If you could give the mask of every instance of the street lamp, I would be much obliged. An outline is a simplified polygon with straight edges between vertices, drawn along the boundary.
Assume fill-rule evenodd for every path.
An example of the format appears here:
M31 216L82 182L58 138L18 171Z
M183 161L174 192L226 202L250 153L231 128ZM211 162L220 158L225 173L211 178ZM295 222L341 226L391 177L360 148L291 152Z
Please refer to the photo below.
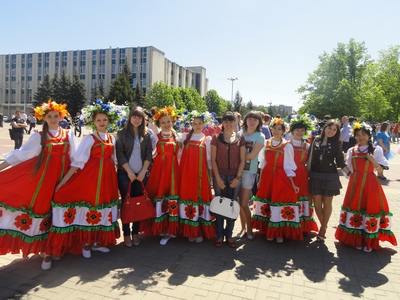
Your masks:
M229 79L232 83L231 98L231 102L233 102L233 85L234 81L238 80L238 78L234 78L230 77L232 78L227 78L228 81Z

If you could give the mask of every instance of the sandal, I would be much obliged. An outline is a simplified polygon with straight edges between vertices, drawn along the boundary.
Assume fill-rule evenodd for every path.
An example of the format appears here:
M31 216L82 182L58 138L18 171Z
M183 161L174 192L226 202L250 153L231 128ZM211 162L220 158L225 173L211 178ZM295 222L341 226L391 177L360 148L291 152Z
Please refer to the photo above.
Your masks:
M218 240L215 242L215 246L217 247L221 247L223 243L222 240Z
M235 241L231 240L227 240L228 246L232 248L236 248L236 244Z
M376 176L380 179L382 180L386 180L388 179L384 176Z
M321 242L325 242L326 237L324 236L317 235L316 240L317 238L317 241Z

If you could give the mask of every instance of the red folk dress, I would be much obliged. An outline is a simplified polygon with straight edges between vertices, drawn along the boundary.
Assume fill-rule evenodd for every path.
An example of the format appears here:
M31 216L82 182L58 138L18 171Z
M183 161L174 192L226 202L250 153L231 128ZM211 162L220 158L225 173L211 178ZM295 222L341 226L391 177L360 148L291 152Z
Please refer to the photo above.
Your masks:
M96 242L104 246L111 244L116 244L116 240L120 235L118 223L118 201L119 197L116 171L115 166L114 146L115 142L114 138L108 134L103 139L95 132L94 134L84 137L77 151L76 160L72 161L72 166L81 167L70 179L67 183L56 192L52 204L53 224L49 233L47 253L58 256L68 253L81 254L83 244L90 244ZM91 153L89 157L83 153Z
M157 134L158 139L156 147L157 154L154 160L146 186L149 197L152 199L156 209L156 217L152 220L149 227L149 221L141 222L141 227L144 227L144 232L156 235L164 233L177 236L179 232L179 208L178 204L179 194L179 169L177 156L179 148L174 135L163 139L162 134Z
M45 142L44 155L44 160L39 170L34 174L32 174L40 149L40 138L42 133L35 133L21 149L10 152L10 159L21 154L21 158L31 145L38 149L34 155L26 154L33 157L8 169L0 172L0 254L5 254L9 253L16 254L22 252L22 256L25 257L29 254L38 254L45 251L46 242L51 224L51 201L53 197L55 187L68 170L70 163L70 144L70 132L59 127L58 134L52 135L50 131Z
M355 247L365 247L379 250L379 241L387 241L396 246L397 242L396 238L391 230L392 220L387 200L379 180L374 173L374 169L373 165L366 157L367 147L362 148L354 147L348 151L348 160L351 160L351 168L353 172L350 176L350 180L347 189L341 211L339 224L335 232L335 238L348 245ZM383 156L382 148L377 147L374 152L374 156L380 164L375 152L382 152L380 156Z
M206 237L208 240L214 238L216 234L214 225L213 225L209 208L212 199L211 184L211 179L207 161L209 160L207 153L207 148L210 148L210 143L211 137L207 137L202 134L193 134L191 139L187 144L183 146L182 154L180 162L180 190L179 195L180 231L183 236L189 238Z
M299 207L296 194L286 173L284 167L284 157L290 150L285 151L285 147L292 147L289 143L283 140L280 144L274 146L272 138L266 141L266 147L264 153L266 164L262 171L258 192L253 198L254 206L254 213L252 219L252 227L266 234L267 239L272 239L279 237L297 240L302 240L303 238L299 215ZM293 160L292 164L292 171L296 168Z
M297 167L295 171L296 176L293 179L295 185L299 187L299 192L297 195L299 206L299 214L302 232L308 234L312 231L318 231L318 227L316 222L313 217L314 211L314 206L309 196L308 187L308 171L305 165L307 161L308 157L308 145L306 142L302 141L291 140L290 143L292 144L294 151L294 160Z

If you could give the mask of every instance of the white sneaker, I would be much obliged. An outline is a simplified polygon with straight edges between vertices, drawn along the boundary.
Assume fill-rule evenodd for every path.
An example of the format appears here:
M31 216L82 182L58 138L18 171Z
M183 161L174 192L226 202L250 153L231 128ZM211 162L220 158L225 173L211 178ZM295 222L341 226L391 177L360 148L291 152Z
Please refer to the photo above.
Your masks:
M110 249L106 247L102 246L100 247L91 247L91 250L94 251L98 251L103 253L107 253L110 252Z
M91 258L91 251L89 250L85 250L83 247L82 249L82 256L85 258Z
M368 253L372 251L372 248L370 247L364 246L363 250L365 250L363 251Z
M196 243L201 243L203 241L203 237L201 236L199 237L198 237L195 239Z
M163 246L167 244L170 238L170 236L164 236L160 241L160 245L164 245Z
M47 262L46 262L44 258L41 265L42 270L49 270L51 268L52 262L51 260Z
M285 240L281 237L276 237L276 241L277 243L281 243Z
M188 241L191 242L195 242L196 240L196 238L188 238Z
M362 250L364 248L361 246L357 247L354 247L358 250Z

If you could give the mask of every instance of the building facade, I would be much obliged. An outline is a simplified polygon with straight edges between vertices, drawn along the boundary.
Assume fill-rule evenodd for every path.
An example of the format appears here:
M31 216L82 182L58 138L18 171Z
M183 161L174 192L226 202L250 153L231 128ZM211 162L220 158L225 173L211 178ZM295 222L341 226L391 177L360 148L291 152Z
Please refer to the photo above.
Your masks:
M139 84L145 92L153 83L161 81L175 87L188 87L195 88L203 98L209 88L206 76L206 69L200 66L196 67L183 67L167 59L163 52L151 46L143 47L112 48L106 49L64 51L0 55L0 112L9 117L17 110L25 110L32 105L34 95L46 74L53 78L56 73L60 76L64 69L67 76L71 77L76 71L85 85L87 98L90 99L92 88L96 85L103 84L106 93L108 93L109 85L121 73L126 61L132 72L134 89Z

